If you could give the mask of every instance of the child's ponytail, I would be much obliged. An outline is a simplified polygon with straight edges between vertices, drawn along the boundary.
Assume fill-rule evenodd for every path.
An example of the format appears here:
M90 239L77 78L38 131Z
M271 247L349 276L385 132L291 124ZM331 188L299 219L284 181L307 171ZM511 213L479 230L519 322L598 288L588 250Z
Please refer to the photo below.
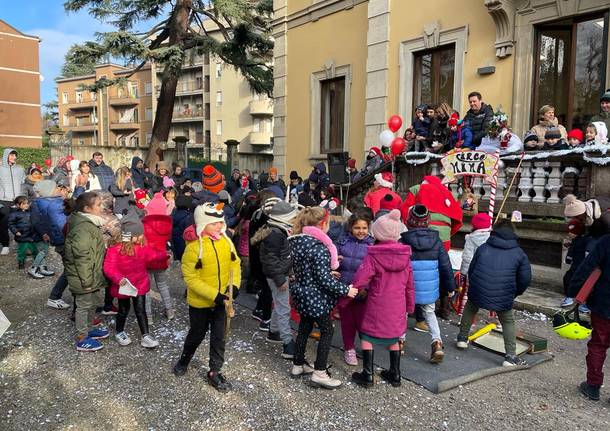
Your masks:
M300 211L296 217L293 225L292 234L301 234L303 227L308 226L316 226L329 217L329 214L327 210L323 208L315 206L316 207L307 207Z

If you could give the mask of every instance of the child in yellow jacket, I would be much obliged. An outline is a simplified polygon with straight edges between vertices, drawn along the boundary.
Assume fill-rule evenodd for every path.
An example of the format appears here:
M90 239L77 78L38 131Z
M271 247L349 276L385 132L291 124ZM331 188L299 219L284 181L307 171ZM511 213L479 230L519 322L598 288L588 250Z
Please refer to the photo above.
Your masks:
M210 348L209 371L207 375L208 383L222 393L231 389L231 385L220 372L224 362L225 342L225 324L226 314L225 307L229 285L233 285L233 296L237 296L241 278L240 261L232 242L225 234L226 227L222 205L207 203L197 207L194 214L197 239L188 241L181 261L183 277L187 287L187 302L189 306L190 329L186 338L181 356L173 370L175 375L180 376L184 375L193 356L210 328Z

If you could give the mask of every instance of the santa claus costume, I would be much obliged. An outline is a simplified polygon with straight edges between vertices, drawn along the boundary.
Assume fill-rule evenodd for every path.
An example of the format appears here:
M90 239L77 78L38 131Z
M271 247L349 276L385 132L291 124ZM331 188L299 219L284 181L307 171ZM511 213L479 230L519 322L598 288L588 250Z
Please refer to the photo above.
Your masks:
M374 176L375 180L375 186L365 195L364 200L365 205L371 209L374 215L379 211L381 200L389 193L393 198L402 201L400 196L392 190L394 181L394 175L390 172L382 172L384 173L379 173Z

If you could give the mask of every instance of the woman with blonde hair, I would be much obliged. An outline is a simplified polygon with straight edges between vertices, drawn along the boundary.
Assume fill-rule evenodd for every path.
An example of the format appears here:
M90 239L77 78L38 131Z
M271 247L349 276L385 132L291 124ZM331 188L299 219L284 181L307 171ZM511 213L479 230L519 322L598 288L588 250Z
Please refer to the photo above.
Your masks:
M123 166L116 171L115 182L110 186L109 190L115 199L114 206L114 213L121 216L125 211L129 209L129 207L133 202L135 205L135 199L133 191L134 189L133 183L131 177L131 171L127 166Z
M551 105L543 105L539 110L539 123L532 127L531 132L536 134L540 149L544 145L546 132L550 129L559 129L561 136L561 138L567 142L567 131L563 125L559 124L558 119L555 115L555 107Z

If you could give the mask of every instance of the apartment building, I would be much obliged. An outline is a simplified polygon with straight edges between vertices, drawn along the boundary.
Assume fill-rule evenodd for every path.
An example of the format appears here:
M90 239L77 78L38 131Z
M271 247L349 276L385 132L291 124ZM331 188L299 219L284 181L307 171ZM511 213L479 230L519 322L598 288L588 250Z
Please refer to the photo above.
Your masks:
M39 55L40 38L24 34L0 19L0 147L38 147L42 146L41 133L40 90Z

